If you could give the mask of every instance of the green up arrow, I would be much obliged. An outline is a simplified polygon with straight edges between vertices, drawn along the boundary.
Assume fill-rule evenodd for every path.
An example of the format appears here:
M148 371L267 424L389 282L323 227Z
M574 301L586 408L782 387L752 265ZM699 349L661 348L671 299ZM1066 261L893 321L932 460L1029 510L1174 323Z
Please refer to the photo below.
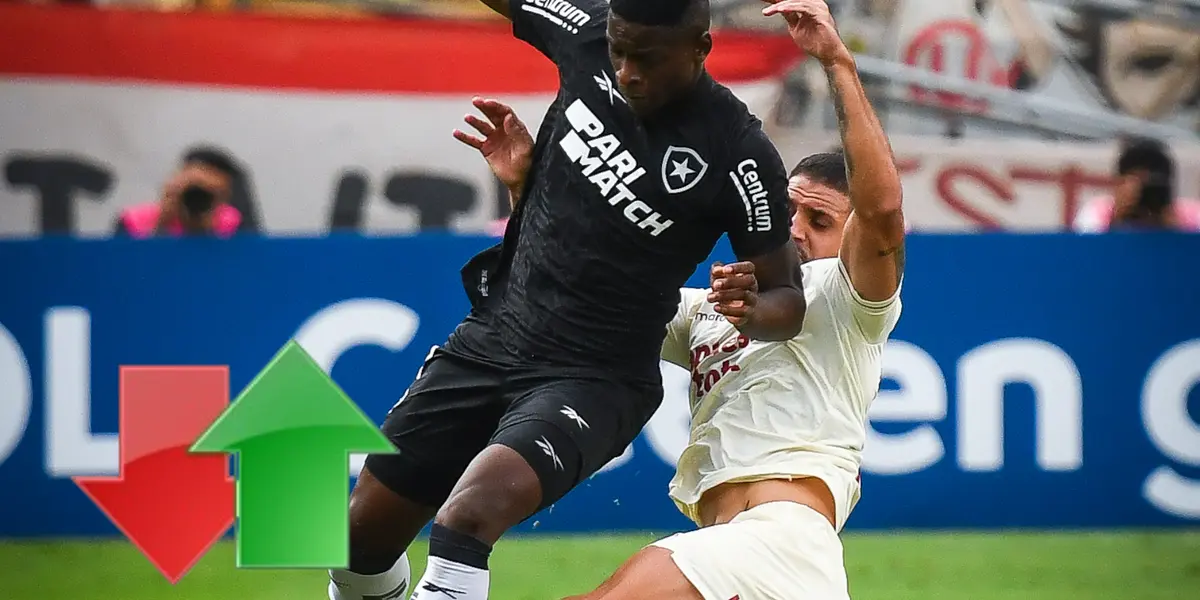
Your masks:
M237 489L237 566L283 568L347 568L349 559L348 510L348 456L350 452L393 453L397 450L294 339L281 350L191 448L192 453L239 453Z

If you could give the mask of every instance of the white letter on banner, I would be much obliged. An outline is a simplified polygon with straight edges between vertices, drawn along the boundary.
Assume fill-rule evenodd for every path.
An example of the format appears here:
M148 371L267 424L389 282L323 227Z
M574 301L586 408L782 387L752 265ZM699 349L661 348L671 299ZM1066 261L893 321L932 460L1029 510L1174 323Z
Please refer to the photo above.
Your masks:
M32 380L27 361L15 338L7 328L0 324L0 466L10 456L22 439L28 424L31 408L31 396Z
M1192 420L1188 412L1188 397L1191 390L1200 383L1200 338L1179 344L1162 355L1152 366L1144 384L1142 396L1142 416L1150 441L1167 457L1190 466L1200 466L1200 425ZM1163 512L1186 519L1200 519L1200 482L1185 477L1166 465L1157 467L1146 479L1143 486L1143 495L1148 502Z
M884 348L882 376L899 382L900 390L880 390L869 412L870 421L926 422L910 431L899 434L881 434L868 423L862 470L873 473L895 475L917 472L934 465L945 455L942 438L929 422L945 419L947 411L946 387L942 372L932 357L922 349L908 342L892 340Z
M86 309L79 307L55 307L48 311L45 320L46 469L52 477L116 475L120 472L119 442L116 434L91 434L90 363L90 315Z
M969 352L960 359L958 370L958 463L965 471L997 471L1003 466L1004 387L1011 383L1026 383L1033 389L1036 420L1036 453L1038 465L1045 471L1070 471L1080 469L1082 461L1082 386L1078 370L1069 356L1055 345L1036 339L1004 339L985 344Z
M325 308L313 315L304 322L293 337L327 373L331 373L338 359L346 352L355 347L367 345L383 347L393 352L402 351L411 341L419 326L420 316L405 305L383 299L359 298L339 302ZM365 455L353 453L350 457L350 477L357 477L365 460Z

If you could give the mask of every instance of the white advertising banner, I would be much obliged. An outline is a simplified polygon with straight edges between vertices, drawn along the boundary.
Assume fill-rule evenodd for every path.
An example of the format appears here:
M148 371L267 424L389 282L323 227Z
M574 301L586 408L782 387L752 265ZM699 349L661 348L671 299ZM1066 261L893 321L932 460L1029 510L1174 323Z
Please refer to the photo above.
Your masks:
M108 235L120 207L154 199L185 149L197 144L212 144L230 151L249 173L248 189L257 207L262 230L271 233L323 233L335 227L371 233L403 233L421 229L482 230L506 201L478 152L453 139L451 133L473 109L470 95L365 95L215 90L170 86L8 80L0 83L0 96L23 107L21 119L0 119L0 157L8 183L0 189L0 236L36 235L43 230L42 217L50 210L56 227L87 236ZM513 105L530 127L537 128L553 94L497 94L497 98ZM735 86L746 103L763 109L774 98L774 82Z
M504 26L441 22L301 20L0 5L0 237L28 237L54 232L101 238L110 234L121 207L153 200L187 148L210 144L229 151L249 175L239 187L250 225L265 233L309 235L339 230L388 235L423 230L479 231L506 211L507 199L476 152L451 138L477 93L510 102L534 129L556 90L557 76L549 62L513 36ZM904 177L907 220L916 231L968 231L986 229L1053 232L1067 225L1084 199L1106 193L1116 145L1007 140L895 137L893 141ZM780 75L797 56L790 40L769 34L722 34L708 68L767 121L778 97ZM774 127L770 132L788 162L837 141ZM1200 147L1177 147L1181 194L1200 198ZM94 34L84 53L75 37L85 27ZM350 38L371 40L370 44L347 44Z
M96 10L0 4L0 237L25 237L49 233L106 236L122 206L153 200L187 148L208 144L228 151L248 173L241 194L251 205L248 217L258 230L274 234L318 234L337 229L370 233L403 233L426 229L480 231L508 205L479 154L451 138L451 130L461 126L475 94L510 102L533 129L557 92L558 75L550 61L513 36L508 24L394 19L333 20ZM757 114L766 114L778 93L780 75L801 56L788 38L777 34L719 33L707 67L714 77L730 86Z

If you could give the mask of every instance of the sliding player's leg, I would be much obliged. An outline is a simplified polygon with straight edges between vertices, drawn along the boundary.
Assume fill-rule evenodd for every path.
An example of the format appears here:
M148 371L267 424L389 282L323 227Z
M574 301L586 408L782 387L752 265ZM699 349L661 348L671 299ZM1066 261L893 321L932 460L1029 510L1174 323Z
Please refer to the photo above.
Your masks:
M688 579L672 559L672 551L656 546L647 546L621 565L613 575L595 590L587 594L571 597L564 600L630 600L644 598L653 598L657 600L707 600Z
M758 505L740 513L728 522L674 535L655 542L635 555L598 589L572 600L635 600L646 598L661 600L763 600L778 598L794 598L800 600L850 600L840 539L826 517L808 506L788 501L775 501Z
M406 549L443 504L471 460L485 448L505 410L499 391L500 374L499 370L435 351L407 393L386 418L382 430L399 450L397 454L370 455L350 497L350 568L330 571L329 596L331 600L400 599L407 593L411 581Z

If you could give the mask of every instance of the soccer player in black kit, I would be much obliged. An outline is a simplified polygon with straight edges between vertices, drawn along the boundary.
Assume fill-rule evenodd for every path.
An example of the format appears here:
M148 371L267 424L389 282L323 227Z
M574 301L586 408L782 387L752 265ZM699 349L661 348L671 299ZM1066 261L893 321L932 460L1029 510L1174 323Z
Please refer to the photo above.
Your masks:
M560 91L540 126L531 169L501 245L475 258L462 271L474 308L441 348L435 348L382 427L399 453L369 456L350 499L351 568L331 571L330 600L401 599L408 586L407 547L432 518L428 568L413 590L414 600L483 600L488 597L488 554L504 532L562 497L626 448L661 403L660 349L683 284L726 232L739 260L751 262L760 288L752 315L739 328L750 338L775 341L793 338L801 329L805 308L798 261L790 240L786 169L776 151L747 107L703 70L711 45L708 0L483 0L513 22L514 34L554 61L560 74ZM733 317L746 313L745 290L713 291L722 312Z

